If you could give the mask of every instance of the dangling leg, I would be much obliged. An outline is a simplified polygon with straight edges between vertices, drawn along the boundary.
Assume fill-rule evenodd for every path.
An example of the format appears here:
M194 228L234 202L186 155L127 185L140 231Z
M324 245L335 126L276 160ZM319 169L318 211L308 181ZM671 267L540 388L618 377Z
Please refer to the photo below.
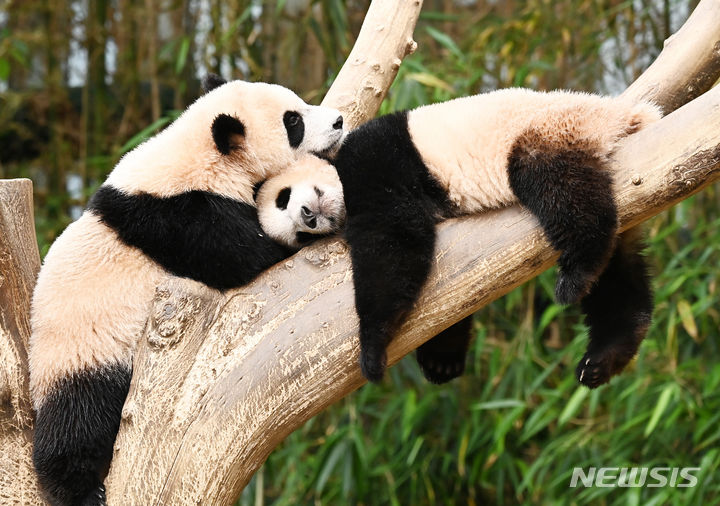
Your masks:
M121 411L130 386L131 371L126 367L118 365L110 365L74 374L58 381L53 389L42 401L36 415L33 456L33 462L41 485L54 505L106 505L103 481L108 471L113 452L113 447L121 419Z
M462 375L464 371L468 347L472 334L472 317L470 316L451 326L419 347L416 352L416 358L426 379L432 383L439 384L447 382Z
M349 216L346 234L352 260L356 310L359 318L361 351L360 362L362 373L370 381L381 381L386 368L386 347L417 299L430 270L435 244L435 234L434 219L421 204L411 199L397 199L392 206L382 206L376 202L362 214Z
M589 327L589 342L587 351L579 363L576 372L579 381L591 388L604 384L613 376L621 372L637 352L650 324L653 307L653 297L647 265L641 251L644 246L640 230L631 229L620 236L616 249L607 266L589 293L582 301L582 309L586 316L586 322Z
M561 253L558 262L560 269L556 286L556 299L563 304L576 302L586 295L610 256L614 243L617 224L617 215L610 176L589 147L555 147L540 135L530 131L519 138L509 156L508 173L511 187L521 204L527 208L537 217L553 247Z

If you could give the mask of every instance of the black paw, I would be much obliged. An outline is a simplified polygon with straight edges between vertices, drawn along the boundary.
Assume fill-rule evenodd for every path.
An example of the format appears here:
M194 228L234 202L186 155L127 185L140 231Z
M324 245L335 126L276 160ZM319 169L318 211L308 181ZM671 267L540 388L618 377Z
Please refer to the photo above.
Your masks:
M603 356L603 354L586 352L580 361L576 369L576 375L580 383L592 389L607 383L611 379L613 367L608 357Z
M100 485L99 487L92 491L89 495L85 497L81 503L82 506L107 506L106 492L104 485Z
M555 289L555 296L558 303L563 304L570 304L578 302L589 292L595 277L582 272L575 272L565 273L560 270Z
M380 350L373 350L361 349L360 358L360 365L363 376L370 381L376 383L382 381L386 368L386 354L384 349Z
M466 353L462 352L452 353L424 352L419 348L416 354L416 358L425 378L432 383L437 384L445 383L462 375L465 368L465 363Z

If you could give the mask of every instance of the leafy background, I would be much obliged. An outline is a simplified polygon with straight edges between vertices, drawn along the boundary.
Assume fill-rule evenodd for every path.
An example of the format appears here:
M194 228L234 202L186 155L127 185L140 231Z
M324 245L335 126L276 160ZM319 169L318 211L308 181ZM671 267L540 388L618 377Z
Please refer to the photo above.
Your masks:
M587 338L578 308L557 306L551 298L555 272L549 271L478 312L466 376L442 387L426 384L411 356L397 364L382 385L367 385L306 423L277 448L238 499L239 505L352 504L715 504L720 502L720 329L718 266L720 262L720 185L715 185L648 222L648 256L655 272L656 309L650 332L636 361L608 386L592 391L579 387L572 375ZM198 93L198 77L211 70L229 77L277 82L289 86L310 102L319 102L348 53L367 8L368 1L312 0L25 0L0 2L0 177L31 177L35 183L36 226L41 253L76 215L121 155L170 122ZM664 39L681 25L697 2L682 0L508 0L426 0L416 34L420 49L405 61L382 109L382 113L506 86L525 86L540 89L567 88L617 94L638 76L661 50ZM568 488L573 467L701 467L696 488Z

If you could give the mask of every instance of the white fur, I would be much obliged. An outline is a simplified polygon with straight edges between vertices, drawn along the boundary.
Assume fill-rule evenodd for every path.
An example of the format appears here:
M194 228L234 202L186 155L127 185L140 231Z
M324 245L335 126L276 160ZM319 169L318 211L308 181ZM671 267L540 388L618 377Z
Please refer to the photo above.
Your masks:
M305 153L328 151L338 144L343 132L331 127L340 115L336 109L308 105L287 88L274 84L231 81L200 97L174 122L163 131L123 157L109 176L107 183L133 193L141 191L161 196L178 194L192 189L209 191L251 203L254 184L276 174L292 164ZM224 156L216 150L210 133L213 120L221 113L229 114L240 120L245 128L245 137L236 153ZM302 143L295 149L289 145L283 119L284 111L296 111L304 117L305 133Z
M105 182L128 193L146 192L159 196L169 196L192 190L206 190L252 204L253 184L282 171L309 152L329 150L338 143L343 131L332 128L340 113L333 109L307 105L291 91L276 85L235 81L223 85L202 96L165 130L124 156ZM50 248L38 278L33 297L31 316L32 333L29 353L31 394L37 409L59 379L80 371L117 363L130 366L134 347L143 329L155 288L166 272L138 250L121 243L116 234L91 213L85 212L79 220L69 226ZM238 141L239 149L225 156L217 151L211 133L212 122L220 113L231 114L243 123L246 135ZM282 116L288 109L302 114L306 127L304 139L297 148L290 147Z
M609 158L621 138L660 118L658 107L645 103L636 104L621 98L614 98L567 91L539 92L517 88L512 88L421 107L410 112L408 118L411 137L429 170L448 191L451 200L462 212L473 213L514 203L517 199L510 188L507 170L508 156L513 145L523 134L530 132L537 133L543 140L545 149L548 145L565 148L580 147L591 149L602 158Z
M303 232L320 235L332 234L340 230L345 220L345 210L341 183L334 167L324 160L313 156L308 156L301 159L289 169L265 182L256 196L259 221L264 231L274 240L297 250L301 245L296 239L296 233ZM290 198L286 209L280 209L275 204L277 196L283 188L291 188ZM315 228L307 227L302 218L302 206L308 207L318 220ZM319 189L322 195L318 196L314 188Z

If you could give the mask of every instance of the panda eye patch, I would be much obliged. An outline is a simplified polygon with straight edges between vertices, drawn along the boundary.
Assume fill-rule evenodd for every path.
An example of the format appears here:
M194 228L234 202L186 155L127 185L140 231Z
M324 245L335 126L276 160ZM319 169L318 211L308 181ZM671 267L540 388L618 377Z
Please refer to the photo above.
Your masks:
M276 198L276 207L282 210L286 209L288 205L291 193L291 188L287 187L281 190Z
M300 145L304 137L304 124L302 116L298 113L294 111L286 111L283 117L283 121L288 137L288 141L291 147L296 148Z

